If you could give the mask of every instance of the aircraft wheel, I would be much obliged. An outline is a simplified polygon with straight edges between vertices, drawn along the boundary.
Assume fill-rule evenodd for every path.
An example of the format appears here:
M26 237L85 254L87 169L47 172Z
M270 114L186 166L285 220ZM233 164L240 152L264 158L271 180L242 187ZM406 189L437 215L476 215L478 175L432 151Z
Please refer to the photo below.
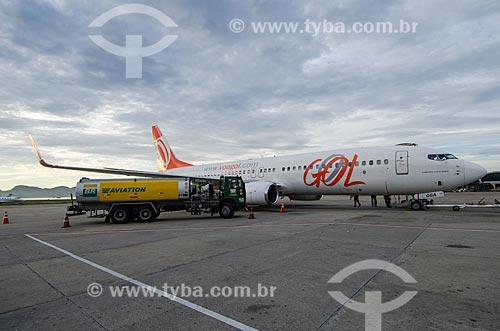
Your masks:
M411 210L420 210L422 209L422 205L420 201L416 200L415 200L411 202L410 205Z

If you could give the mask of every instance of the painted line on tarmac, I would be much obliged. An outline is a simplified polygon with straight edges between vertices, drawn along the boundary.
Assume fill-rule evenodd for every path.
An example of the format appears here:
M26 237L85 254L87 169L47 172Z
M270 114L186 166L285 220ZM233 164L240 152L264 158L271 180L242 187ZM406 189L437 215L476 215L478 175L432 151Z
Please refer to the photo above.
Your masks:
M418 229L453 231L480 232L500 233L500 229L461 228L434 226L401 225L393 224L354 223L348 222L309 222L305 223L293 223L271 224L252 224L246 225L224 226L189 227L164 228L142 229L128 229L106 230L91 230L67 232L52 232L30 233L34 236L55 235L97 234L101 234L126 232L147 232L170 231L196 230L219 229L238 229L266 227L300 226L308 226L343 225L360 226L389 228Z
M199 312L233 327L239 330L250 331L258 331L258 330L242 323L220 314L203 307L181 298L175 296L167 292L163 291L132 278L117 272L81 257L74 254L59 247L27 234L24 235L29 238L42 244L52 248L62 253L82 262L116 277L140 287L146 289L170 300L178 303L184 306Z
M500 233L500 229L491 229L469 228L456 228L452 227L430 226L417 226L407 225L385 224L361 223L341 223L347 225L355 225L373 227L401 228L410 229L419 229L434 230L455 231L478 232L487 232Z

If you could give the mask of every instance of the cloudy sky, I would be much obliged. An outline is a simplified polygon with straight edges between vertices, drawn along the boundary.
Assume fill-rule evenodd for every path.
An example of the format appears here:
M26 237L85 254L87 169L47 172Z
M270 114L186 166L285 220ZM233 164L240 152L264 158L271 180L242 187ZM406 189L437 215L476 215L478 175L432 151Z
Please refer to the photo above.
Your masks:
M160 10L176 23L178 27L166 27L155 18L139 14L120 15L100 27L89 27L90 23L101 14L128 1L16 1L2 0L0 6L0 190L19 184L43 186L72 185L83 175L95 177L103 175L46 169L38 165L27 137L30 132L34 136L46 159L57 164L118 167L155 171L156 165L150 125L159 124L180 159L197 164L226 160L325 150L344 147L390 145L402 142L413 142L442 149L481 164L491 170L500 170L500 2L496 0L454 1L431 0L415 1L376 0L288 1L136 1ZM349 27L356 22L391 22L397 25L401 20L418 23L416 33L403 34L375 33L258 33L252 29L252 22L307 22L340 22ZM163 51L143 59L143 79L125 78L125 59L107 52L92 42L89 34L99 34L114 44L125 46L125 35L142 35L145 47L154 44L166 35L178 35L177 39ZM228 25L235 18L245 21L245 31L233 34Z

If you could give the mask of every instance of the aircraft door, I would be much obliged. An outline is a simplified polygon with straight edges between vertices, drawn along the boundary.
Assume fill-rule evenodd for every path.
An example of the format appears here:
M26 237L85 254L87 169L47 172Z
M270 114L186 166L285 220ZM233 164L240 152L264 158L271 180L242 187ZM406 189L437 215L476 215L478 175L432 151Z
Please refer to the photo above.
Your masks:
M408 175L409 173L408 160L408 151L397 151L395 156L396 174L399 175Z

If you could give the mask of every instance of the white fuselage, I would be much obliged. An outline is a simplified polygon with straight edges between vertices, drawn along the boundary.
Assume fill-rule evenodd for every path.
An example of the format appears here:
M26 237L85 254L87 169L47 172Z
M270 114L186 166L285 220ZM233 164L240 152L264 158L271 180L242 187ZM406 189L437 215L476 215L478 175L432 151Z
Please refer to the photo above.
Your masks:
M437 150L418 146L392 146L382 147L357 148L284 156L176 168L164 172L172 175L217 178L224 175L240 175L246 183L258 181L277 183L281 195L325 195L348 194L377 195L410 194L452 189L473 182L486 174L486 170L480 166L457 158ZM432 159L433 155L447 155L450 157Z
M10 196L6 196L8 197L0 197L0 203L13 202L21 202L24 200L18 197Z

